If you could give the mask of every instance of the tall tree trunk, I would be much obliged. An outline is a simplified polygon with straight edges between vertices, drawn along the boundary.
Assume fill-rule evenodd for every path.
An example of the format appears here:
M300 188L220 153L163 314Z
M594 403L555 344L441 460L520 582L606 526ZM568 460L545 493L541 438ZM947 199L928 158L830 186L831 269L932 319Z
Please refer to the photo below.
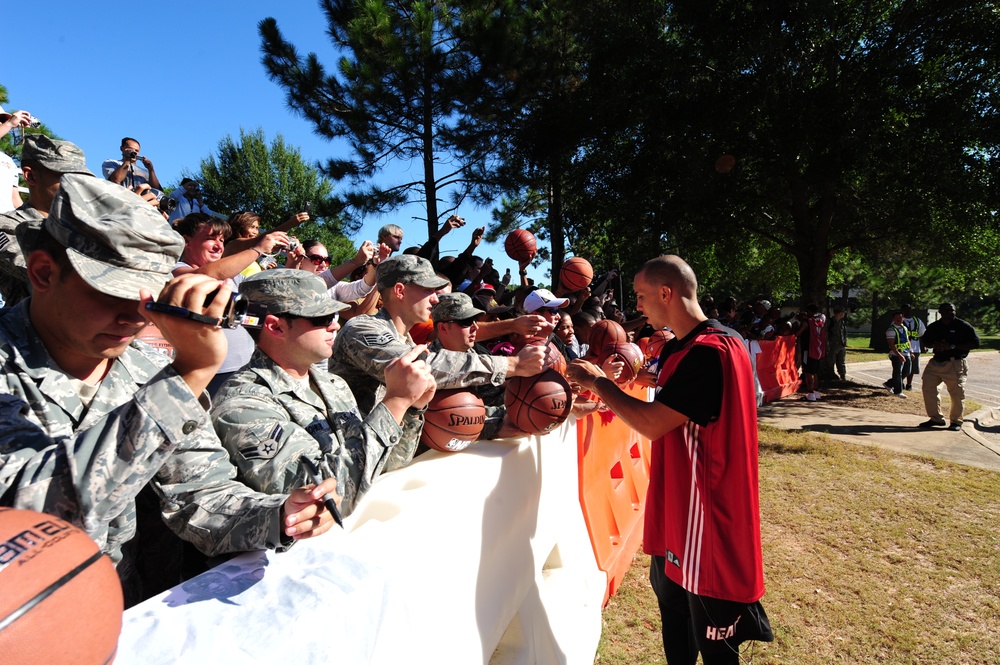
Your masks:
M548 223L552 256L551 264L552 268L552 281L553 291L557 287L560 273L565 257L565 234L563 214L563 186L562 170L560 166L560 157L557 156L549 170L549 206Z

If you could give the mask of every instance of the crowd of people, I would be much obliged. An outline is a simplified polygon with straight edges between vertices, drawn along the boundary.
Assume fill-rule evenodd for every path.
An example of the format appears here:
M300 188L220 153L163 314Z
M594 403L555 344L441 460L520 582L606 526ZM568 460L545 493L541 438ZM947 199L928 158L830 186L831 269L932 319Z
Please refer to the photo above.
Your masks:
M706 663L737 662L740 641L773 639L760 599L764 593L758 507L753 371L738 335L700 310L694 273L678 256L651 259L633 279L638 311L631 317L620 307L621 279L614 269L582 290L537 288L526 275L531 256L521 260L516 281L478 254L485 228L473 228L467 247L456 256L441 256L439 241L467 225L453 214L426 243L403 249L404 230L390 223L345 262L334 267L323 243L294 234L309 212L301 212L266 232L254 211L236 211L225 221L206 207L195 182L184 183L175 206L165 206L155 167L133 138L122 139L121 158L104 163L104 179L88 172L82 151L71 143L29 133L24 140L21 164L28 200L6 215L0 289L9 306L0 312L0 496L4 505L50 512L84 528L113 559L130 606L239 551L288 548L297 540L321 535L354 510L378 475L406 466L419 451L425 412L438 389L474 390L488 408L482 440L522 435L504 414L503 393L506 380L558 368L574 387L573 413L618 417L654 441L644 547L654 558L652 581L662 611L664 647L672 662L690 662L699 651ZM657 332L666 343L634 383L657 390L652 403L636 398L616 382L625 363L589 343L603 320L615 321L629 342L641 346ZM766 339L770 308L760 303L750 324ZM702 470L726 459L740 460L719 477ZM333 492L340 498L333 511L323 499ZM699 497L696 513L688 512L689 496ZM314 464L323 482L313 483Z

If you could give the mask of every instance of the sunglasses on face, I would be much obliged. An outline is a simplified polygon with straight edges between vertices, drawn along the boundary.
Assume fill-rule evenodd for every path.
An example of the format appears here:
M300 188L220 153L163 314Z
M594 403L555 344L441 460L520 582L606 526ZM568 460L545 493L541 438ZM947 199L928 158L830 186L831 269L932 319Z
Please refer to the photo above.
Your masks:
M311 326L315 327L326 328L339 319L339 313L334 313L329 315L314 317L307 317L289 314L277 315L281 318L290 319L300 319L308 321Z
M331 260L329 256L324 256L316 254L310 254L306 256L315 264L325 263L329 264Z
M468 328L478 321L478 317L474 317L466 319L453 321L450 322L462 328Z

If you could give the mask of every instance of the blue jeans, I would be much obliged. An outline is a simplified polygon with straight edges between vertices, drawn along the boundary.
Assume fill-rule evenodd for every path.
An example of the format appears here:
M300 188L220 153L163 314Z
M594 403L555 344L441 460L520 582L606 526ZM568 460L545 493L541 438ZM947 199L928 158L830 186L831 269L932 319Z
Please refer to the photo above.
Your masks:
M910 358L909 354L904 354L902 359L894 355L890 355L890 359L892 366L892 377L890 380L890 389L895 394L899 394L903 392L903 378L909 374L910 362Z

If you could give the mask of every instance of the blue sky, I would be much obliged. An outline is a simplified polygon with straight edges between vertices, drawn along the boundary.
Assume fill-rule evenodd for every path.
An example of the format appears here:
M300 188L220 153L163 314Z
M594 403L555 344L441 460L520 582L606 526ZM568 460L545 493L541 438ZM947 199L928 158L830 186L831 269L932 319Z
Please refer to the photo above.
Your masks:
M211 154L225 135L262 126L269 140L279 133L311 163L346 151L345 147L316 136L309 122L287 109L282 89L268 79L261 64L257 23L268 15L275 18L285 37L303 53L314 51L329 68L335 61L335 52L325 33L326 21L316 1L296 0L281 3L251 0L224 2L182 0L168 5L71 2L60 0L20 22L10 23L5 39L8 67L1 81L9 93L8 109L26 109L46 123L56 134L79 145L85 151L89 168L97 174L104 159L120 156L120 139L126 135L140 140L143 154L151 159L164 187L178 184L184 172L197 172L200 160ZM403 246L426 241L426 224L413 220L414 212L405 210L368 221L353 240L374 239L376 230L387 221L399 224L408 234ZM458 211L469 224L446 238L441 250L458 252L468 244L470 228L488 224L490 211L469 206ZM516 279L516 264L505 255L501 245L493 245L478 253L492 257L501 274L510 267ZM529 269L529 276L547 283L543 270Z

